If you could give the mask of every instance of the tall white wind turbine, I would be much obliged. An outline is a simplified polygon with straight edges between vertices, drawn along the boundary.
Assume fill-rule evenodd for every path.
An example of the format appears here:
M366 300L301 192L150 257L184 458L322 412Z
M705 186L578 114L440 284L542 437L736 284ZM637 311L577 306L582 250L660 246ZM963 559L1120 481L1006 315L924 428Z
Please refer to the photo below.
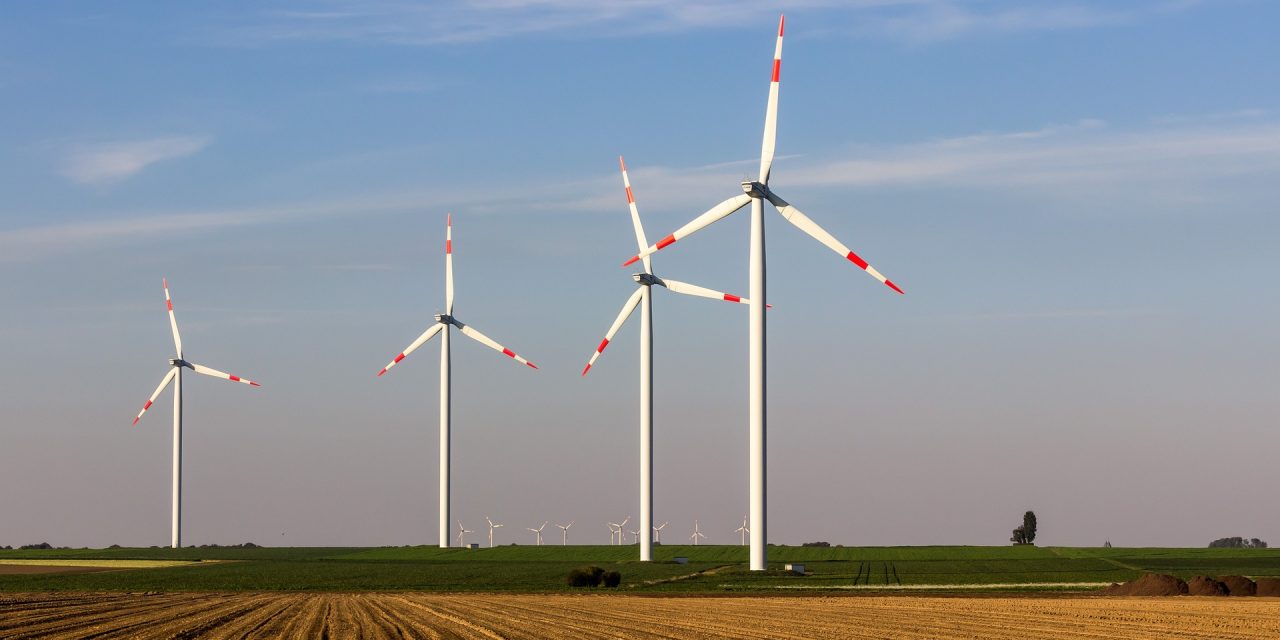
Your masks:
M568 525L563 525L557 524L556 526L562 529L562 546L567 545L567 530L577 521L571 521Z
M503 524L494 523L488 516L485 516L489 529L488 535L489 547L492 548L494 547L494 529L500 528L504 526Z
M447 217L445 250L446 256L446 280L445 313L434 315L436 322L399 354L377 374L379 378L436 335L441 334L439 406L439 546L446 549L449 543L450 499L451 362L450 343L450 327L456 327L464 335L529 367L537 369L535 365L472 327L453 317L454 292L451 213Z
M536 546L542 546L542 532L545 527L548 523L548 521L544 521L544 523L538 528L525 528L528 530L536 534Z
M640 372L640 531L650 532L653 524L652 478L653 474L652 447L653 443L652 398L653 373L652 322L652 285L662 286L676 293L749 305L750 301L735 295L673 280L660 278L653 274L651 258L646 255L643 259L643 271L632 276L639 286L625 304L582 372L584 377L638 305L641 309L639 374ZM624 160L620 155L619 161L626 195L638 248L643 252L648 245ZM652 541L650 535L640 541L640 561L652 561Z
M705 538L705 535L700 532L699 521L695 519L695 526L693 534L690 536L693 541L693 546L698 546L700 539Z
M133 421L135 426L164 389L172 382L174 386L173 423L172 496L172 521L171 544L172 548L179 548L181 544L181 483L182 381L182 368L189 368L197 373L241 383L256 387L260 385L256 382L223 372L198 364L191 363L184 359L183 347L166 279L161 278L175 347L176 357L169 359L170 369Z
M465 529L462 522L460 520L458 523L459 530L458 537L458 547L465 547L465 534L470 533L474 531Z
M781 55L785 17L779 23L767 105L758 180L741 182L744 193L727 199L625 262L624 266L632 264L751 204L749 276L749 297L756 302L766 302L764 200L768 200L787 221L900 294L902 290L873 267L804 214L772 191L769 185L770 172L775 150ZM749 415L750 520L751 532L750 570L766 570L766 329L764 304L752 304L749 313Z
M739 528L733 531L741 533L741 545L744 546L746 545L746 536L750 533L750 529L748 526L748 520L746 516L744 516L742 524Z
M630 520L630 516L628 516L620 523L607 522L608 527L609 526L611 533L611 544L619 545L623 544L623 537L624 533L623 528ZM614 542L616 536L617 542Z

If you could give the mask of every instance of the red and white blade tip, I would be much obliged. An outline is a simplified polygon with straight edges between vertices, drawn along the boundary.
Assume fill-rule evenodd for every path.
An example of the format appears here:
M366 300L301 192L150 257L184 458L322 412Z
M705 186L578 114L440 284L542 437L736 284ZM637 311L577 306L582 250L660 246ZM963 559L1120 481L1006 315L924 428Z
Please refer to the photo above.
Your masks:
M898 293L905 295L905 292L890 280L884 277L853 251L849 251L846 258L862 269L883 282L884 284Z
M627 171L626 170L626 167L624 159L622 155L620 155L619 158L620 167L623 172Z
M782 14L780 17L778 36L781 37L783 36L785 23L785 14Z

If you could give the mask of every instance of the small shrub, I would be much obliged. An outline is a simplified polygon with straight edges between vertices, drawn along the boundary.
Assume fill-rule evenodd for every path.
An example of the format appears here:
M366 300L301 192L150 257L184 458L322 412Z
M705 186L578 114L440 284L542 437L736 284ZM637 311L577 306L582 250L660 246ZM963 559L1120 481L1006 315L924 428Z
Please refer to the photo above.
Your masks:
M619 586L621 581L621 576L620 572L614 571L603 572L602 579L603 586L609 588L615 588Z
M599 586L603 577L605 572L602 568L595 566L588 566L574 569L570 571L566 578L567 584L572 587L595 587Z

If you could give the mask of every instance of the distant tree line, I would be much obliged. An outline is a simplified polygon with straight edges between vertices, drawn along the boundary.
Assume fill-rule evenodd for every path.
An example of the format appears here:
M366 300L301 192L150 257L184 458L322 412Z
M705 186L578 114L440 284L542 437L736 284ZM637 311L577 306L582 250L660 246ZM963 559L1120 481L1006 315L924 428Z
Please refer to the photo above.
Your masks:
M801 547L811 547L828 548L832 546L829 542L823 541L816 541L814 542L808 542L802 543Z
M1266 542L1257 538L1246 539L1242 537L1229 537L1217 539L1208 544L1208 548L1245 548L1264 549L1268 547Z

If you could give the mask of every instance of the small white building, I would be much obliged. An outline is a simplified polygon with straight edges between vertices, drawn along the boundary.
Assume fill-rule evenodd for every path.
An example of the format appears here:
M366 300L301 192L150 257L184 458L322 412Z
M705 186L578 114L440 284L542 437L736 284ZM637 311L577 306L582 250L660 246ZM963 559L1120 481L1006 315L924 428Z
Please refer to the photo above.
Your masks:
M801 564L785 564L785 570L794 573L802 575L806 573L805 569L805 565Z

